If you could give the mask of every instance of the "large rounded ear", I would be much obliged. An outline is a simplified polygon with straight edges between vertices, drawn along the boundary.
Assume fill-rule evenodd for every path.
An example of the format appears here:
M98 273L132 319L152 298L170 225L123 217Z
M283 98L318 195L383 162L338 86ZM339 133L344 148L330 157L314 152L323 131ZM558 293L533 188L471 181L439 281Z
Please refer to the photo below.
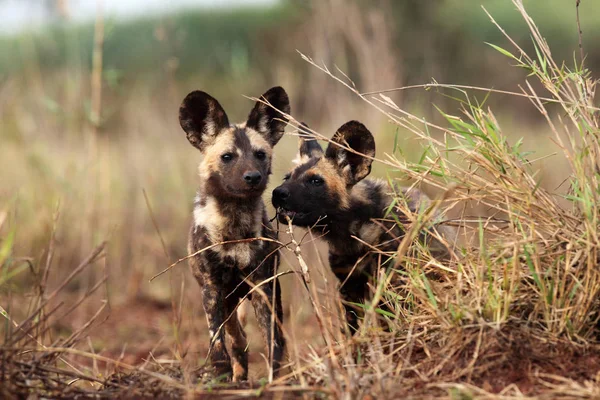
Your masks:
M281 113L290 114L290 107L288 95L282 87L273 87L263 94L250 113L248 117L246 126L257 131L273 146L280 140L284 133L285 126L287 125L287 118Z
M332 161L338 168L341 173L344 177L348 185L353 185L363 179L370 173L372 161L370 158L375 157L375 142L373 137L369 130L361 123L357 121L350 121L341 126L335 134L326 151L326 158ZM353 149L353 151L346 150L337 144Z
M306 162L312 158L318 158L322 157L324 152L317 140L312 134L309 130L308 126L303 122L302 122L299 128L299 144L298 155L296 161L298 164L302 164Z
M229 123L227 115L218 101L203 91L193 91L186 96L181 105L179 111L179 118L181 127L186 133L187 138L192 145L202 151L208 143L212 141L222 129L229 127Z

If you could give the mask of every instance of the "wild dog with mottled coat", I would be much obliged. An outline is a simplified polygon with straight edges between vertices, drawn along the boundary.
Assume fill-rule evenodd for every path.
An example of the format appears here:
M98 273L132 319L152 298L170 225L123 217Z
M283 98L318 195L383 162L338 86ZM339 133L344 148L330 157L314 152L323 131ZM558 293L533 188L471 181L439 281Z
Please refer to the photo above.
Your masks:
M392 252L398 249L399 241L404 235L403 227L391 218L384 218L393 200L394 192L387 182L377 179L364 179L370 173L372 160L375 155L375 142L373 136L364 125L356 121L350 121L339 128L324 152L316 140L300 138L298 165L284 178L285 182L273 191L272 202L277 211L280 222L285 223L289 217L294 225L305 227L321 227L329 247L329 261L331 269L342 283L340 292L346 303L346 318L351 328L356 330L358 323L355 307L348 303L363 303L368 294L368 280L374 276L378 263L378 252L373 252L373 247L385 252ZM430 200L426 195L414 189L409 191L401 187L396 193L405 196L409 210L414 211L429 204ZM431 252L439 257L448 251L439 241L428 240ZM453 228L438 227L450 240L454 237ZM397 215L400 222L408 224L408 219L403 215Z
M264 102L287 114L290 110L288 95L281 87L274 87L264 94L251 111L245 123L231 125L225 112L217 100L202 91L191 92L183 101L179 111L180 123L190 143L202 152L203 158L199 166L200 185L193 209L193 221L189 235L188 252L195 255L189 259L192 271L201 287L211 343L210 360L218 376L226 375L238 381L247 379L248 367L247 340L235 312L240 299L249 294L251 287L275 276L278 265L278 246L273 242L252 238L277 238L269 222L261 195L264 191L271 171L272 149L282 136L286 123L278 119L280 114ZM266 344L269 359L275 372L280 368L285 344L280 325L282 321L281 295L276 278L249 295ZM231 339L231 359L226 349L224 330ZM272 327L272 309L275 313L275 322Z

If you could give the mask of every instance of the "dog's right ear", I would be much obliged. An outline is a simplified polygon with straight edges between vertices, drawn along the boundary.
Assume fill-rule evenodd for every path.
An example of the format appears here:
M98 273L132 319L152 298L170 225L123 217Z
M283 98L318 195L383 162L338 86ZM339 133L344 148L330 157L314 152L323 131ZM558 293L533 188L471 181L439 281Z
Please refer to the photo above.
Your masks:
M372 159L375 155L375 141L373 136L369 130L361 123L357 121L349 121L339 128L332 138L326 150L325 157L333 162L338 168L340 172L346 181L347 185L353 185L363 179L370 173L371 169ZM354 151L350 151L340 145L347 147Z
M186 133L187 138L192 145L201 151L205 148L206 144L212 142L222 129L229 127L228 117L219 102L208 94L202 91L193 91L186 96L181 105L179 111L179 119L181 127Z
M322 157L324 152L317 140L312 134L309 130L308 126L303 122L302 122L299 128L299 150L297 159L299 164L301 164L307 161L312 158L318 158Z
M247 127L254 129L260 134L274 147L282 137L288 120L281 113L290 114L290 107L288 95L282 87L273 87L263 94L252 109L247 120Z

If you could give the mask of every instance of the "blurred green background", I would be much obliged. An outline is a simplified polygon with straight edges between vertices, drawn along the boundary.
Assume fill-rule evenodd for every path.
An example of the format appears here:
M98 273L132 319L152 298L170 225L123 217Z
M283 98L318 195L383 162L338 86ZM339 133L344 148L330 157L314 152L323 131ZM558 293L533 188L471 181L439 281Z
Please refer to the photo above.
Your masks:
M0 236L15 232L14 257L29 256L38 264L46 255L56 207L60 210L57 226L56 273L51 279L60 280L99 240L110 239L107 264L111 272L109 280L116 297L138 297L142 292L161 297L161 283L148 284L148 278L184 254L199 154L186 140L177 120L178 105L189 91L201 89L217 97L233 121L242 121L253 105L245 96L257 96L276 84L284 87L290 95L293 115L327 136L349 119L363 120L377 137L379 157L391 149L396 134L406 157L419 157L419 146L409 132L397 132L384 117L330 77L301 59L298 51L327 66L332 72L343 71L362 92L433 82L463 84L518 91L526 73L510 66L510 61L485 43L511 47L482 9L482 4L500 25L526 50L532 49L528 27L509 0L415 0L395 1L325 0L282 0L259 4L211 7L187 5L174 11L144 15L143 11L124 17L106 15L100 19L83 20L71 17L76 0L49 0L44 3L50 23L30 28L26 22L0 36L0 210L8 214ZM529 0L524 3L551 46L556 59L572 65L579 56L575 0ZM539 116L526 100L493 94L488 101L510 137L525 137L525 146L547 155L554 150ZM459 103L435 90L414 89L387 94L404 109L432 120L439 120L434 104L450 113L459 113ZM580 6L584 48L589 69L596 72L600 63L600 9L594 0L583 0ZM279 183L295 151L296 138L288 136L278 145L271 188ZM551 187L560 184L562 161L549 161L543 166L544 185ZM167 247L167 256L154 229L144 191ZM77 283L84 288L92 284L101 272L91 272ZM377 176L395 175L379 165L373 171ZM27 291L27 284L10 289ZM14 0L0 0L0 8ZM95 40L99 45L93 63ZM474 92L482 100L486 93Z

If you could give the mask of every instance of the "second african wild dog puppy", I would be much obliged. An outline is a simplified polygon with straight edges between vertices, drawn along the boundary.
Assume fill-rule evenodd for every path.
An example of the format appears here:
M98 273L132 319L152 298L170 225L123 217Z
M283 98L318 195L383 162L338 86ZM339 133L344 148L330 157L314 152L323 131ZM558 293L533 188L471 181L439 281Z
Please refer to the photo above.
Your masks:
M395 251L403 234L402 228L392 219L384 219L387 210L392 203L392 189L385 181L376 179L363 179L370 173L372 160L338 146L340 144L372 158L375 154L375 142L372 135L362 123L352 120L339 128L325 152L315 139L304 140L301 136L298 165L284 178L285 182L273 191L272 203L277 208L280 222L286 223L288 216L294 225L306 227L321 226L325 233L324 237L329 245L329 262L333 272L343 284L339 290L345 302L362 303L367 295L369 278L373 276L378 264L378 253L371 251L373 246L384 252ZM416 190L399 189L400 193L406 197L408 208L414 211L430 202L429 197ZM357 316L352 305L346 304L346 317L351 328L357 330ZM439 241L427 240L432 254L442 256L448 251ZM437 227L441 231L452 241L454 235L451 227ZM409 223L405 216L398 215L400 222ZM359 237L364 243L352 237Z
M270 225L261 196L265 189L271 172L272 148L282 137L286 123L277 119L279 113L259 100L255 105L244 124L230 125L227 115L217 100L203 91L193 91L184 99L179 112L180 123L190 143L204 155L199 167L200 187L194 204L193 222L189 236L188 250L190 254L199 253L189 259L192 271L201 287L211 341L210 360L218 375L233 376L234 382L247 379L248 360L246 336L235 312L239 300L250 292L251 287L275 275L278 265L278 249L275 243L261 240L242 241L246 239L263 237L275 239L276 235ZM250 295L260 329L266 342L267 352L275 372L280 367L285 344L280 325L282 321L281 299L278 281L274 281L263 285ZM285 113L290 112L288 96L281 87L273 87L260 98ZM225 346L225 331L232 341L230 357ZM218 243L237 240L241 242L218 245L201 251ZM271 327L271 310L275 310L275 324Z

